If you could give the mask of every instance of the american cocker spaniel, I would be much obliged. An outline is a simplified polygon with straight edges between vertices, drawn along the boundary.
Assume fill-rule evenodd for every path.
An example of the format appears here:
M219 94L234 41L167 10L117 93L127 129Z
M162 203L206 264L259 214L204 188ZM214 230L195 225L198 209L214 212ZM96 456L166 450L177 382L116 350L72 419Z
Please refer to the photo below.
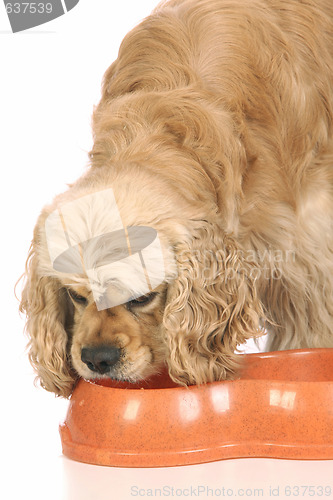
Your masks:
M44 388L67 398L77 378L107 377L135 381L149 377L166 364L173 380L182 384L197 384L234 377L240 360L236 348L250 338L258 336L265 325L270 331L269 350L333 346L333 1L326 0L166 0L153 13L127 35L121 45L118 58L105 73L101 100L93 114L94 147L90 153L90 167L77 182L43 209L36 225L27 265L21 308L26 313L31 361Z

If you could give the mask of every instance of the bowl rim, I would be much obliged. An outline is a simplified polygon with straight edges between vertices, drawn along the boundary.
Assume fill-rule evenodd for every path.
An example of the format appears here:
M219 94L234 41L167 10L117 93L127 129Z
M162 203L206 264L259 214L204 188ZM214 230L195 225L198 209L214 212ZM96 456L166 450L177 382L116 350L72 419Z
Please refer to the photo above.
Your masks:
M223 380L191 385L180 385L176 387L153 388L145 387L134 388L130 387L111 387L98 383L98 380L109 380L107 379L88 379L80 378L75 386L74 391L78 384L86 383L98 390L109 390L111 389L119 391L127 390L135 393L143 393L146 391L164 391L177 390L178 392L192 390L202 390L208 387L212 387L224 383L236 383L248 381L257 383L261 381L266 382L277 382L281 383L306 384L312 383L319 384L323 383L327 384L333 381L333 376L332 381L322 380L294 380L291 378L279 379L257 378L251 379L238 377L234 379ZM268 351L252 353L239 353L239 356L244 356L249 359L290 358L294 356L317 356L325 352L330 353L333 360L333 348L307 348L303 349L295 349L276 351ZM144 380L138 382L144 382Z

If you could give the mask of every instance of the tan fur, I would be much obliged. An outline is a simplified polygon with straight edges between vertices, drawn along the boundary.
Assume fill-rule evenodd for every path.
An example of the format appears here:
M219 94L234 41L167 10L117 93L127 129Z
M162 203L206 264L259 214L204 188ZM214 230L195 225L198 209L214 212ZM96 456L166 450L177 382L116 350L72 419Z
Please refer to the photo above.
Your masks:
M332 135L333 5L330 0L171 0L161 4L155 12L125 37L116 60L104 75L102 98L93 115L94 146L90 154L91 168L65 193L57 197L51 207L46 207L37 223L21 305L28 315L27 330L30 336L30 357L44 388L67 397L77 375L90 376L78 357L82 345L101 342L96 332L102 332L103 342L125 341L127 346L120 375L132 379L142 378L159 369L163 360L167 362L171 376L181 383L199 383L232 377L237 367L236 346L259 333L259 322L264 318L271 331L270 349L333 347L333 140ZM74 310L64 288L69 281L79 286L79 281L56 273L52 268L46 246L44 225L46 216L60 204L112 186L124 225L147 225L157 229L163 248L167 278L167 298L161 293L150 312L131 313L125 306L117 306L112 317L105 311L98 312L91 301L85 311ZM81 287L90 294L82 276Z

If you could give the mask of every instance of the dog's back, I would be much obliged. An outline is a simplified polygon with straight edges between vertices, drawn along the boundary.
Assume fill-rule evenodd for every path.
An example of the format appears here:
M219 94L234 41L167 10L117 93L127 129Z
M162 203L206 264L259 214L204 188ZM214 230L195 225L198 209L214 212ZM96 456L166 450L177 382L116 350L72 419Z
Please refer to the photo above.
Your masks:
M210 109L212 126L219 126L219 110L228 110L246 153L246 164L239 170L243 191L250 207L258 197L281 201L281 191L286 202L295 208L300 202L300 182L307 182L304 175L312 175L315 167L312 158L320 153L331 154L333 103L333 3L329 0L290 1L286 0L168 0L157 7L154 13L127 35L121 45L118 58L105 73L102 100L95 113L95 152L100 148L99 134L104 125L99 126L99 119L107 114L107 108L118 96L144 94L148 102L155 95L170 91L165 97L165 104L169 100L172 113L172 91L180 90L194 102L201 98L215 107ZM318 173L318 186L333 185L331 160L320 161L322 171ZM243 227L249 226L255 214L244 207ZM240 166L233 162L234 175ZM187 121L185 105L183 121ZM271 177L267 183L267 168ZM332 207L324 206L326 212ZM221 142L225 140L221 131Z
M209 92L218 99L231 111L243 135L250 156L273 154L280 167L286 167L289 175L299 175L301 168L306 166L309 152L320 147L330 134L333 111L333 92L332 85L333 63L333 4L328 0L314 0L307 2L283 0L171 0L161 4L152 15L126 36L121 46L118 58L105 74L102 103L115 97L140 90L145 92L184 88L193 88ZM297 173L291 171L297 166Z
M331 75L333 71L333 4L328 0L314 0L307 2L283 0L170 0L163 3L145 20L125 37L120 49L118 58L105 75L104 95L115 96L138 90L162 90L179 88L191 85L204 88L223 98L235 111L242 111L245 116L252 120L276 123L287 109L293 115L286 118L304 122L305 106L309 107L306 111L314 117L322 114L323 106L331 113L332 101Z

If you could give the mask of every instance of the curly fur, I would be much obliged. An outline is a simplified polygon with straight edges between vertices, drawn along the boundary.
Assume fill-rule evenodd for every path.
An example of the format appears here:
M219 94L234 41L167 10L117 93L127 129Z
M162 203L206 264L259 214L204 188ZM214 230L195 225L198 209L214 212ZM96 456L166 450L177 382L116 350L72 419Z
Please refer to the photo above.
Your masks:
M73 386L74 375L69 362L67 352L68 338L65 326L69 308L62 289L58 285L56 280L43 276L38 275L37 264L37 256L33 244L27 260L26 271L27 280L22 295L20 310L26 312L28 317L26 325L26 329L31 336L29 344L29 360L37 372L42 386L46 389L57 394L68 396Z
M202 227L195 233L191 244L183 244L177 249L179 257L178 267L180 271L177 278L170 287L168 296L169 300L164 313L165 341L169 350L168 363L170 372L175 380L192 384L228 378L237 369L238 363L235 354L238 345L243 343L249 338L259 336L258 320L264 314L256 293L255 278L251 280L251 265L239 260L239 253L234 241L229 237L224 237L221 228L216 224L202 223ZM203 256L202 248L206 249Z
M69 395L76 377L91 375L79 360L80 346L98 342L98 334L107 342L116 342L124 351L124 362L119 371L119 378L141 379L158 370L165 360L172 378L180 383L201 383L233 377L237 367L236 346L259 334L260 320L268 322L271 332L270 349L333 347L333 144L332 131L333 99L333 3L329 0L171 0L163 3L145 20L124 38L116 60L105 73L101 100L93 115L94 146L90 154L91 167L68 191L56 197L52 205L44 209L37 223L26 271L26 281L21 307L28 315L27 331L30 336L30 357L44 388L64 396ZM112 186L124 226L139 225L153 226L159 234L165 259L166 279L156 304L136 314L119 305L110 315L95 310L93 304L81 311L70 302L65 289L69 284L88 294L89 284L84 276L65 276L53 269L48 255L44 228L46 216L61 204ZM92 221L100 209L93 208L90 216Z

